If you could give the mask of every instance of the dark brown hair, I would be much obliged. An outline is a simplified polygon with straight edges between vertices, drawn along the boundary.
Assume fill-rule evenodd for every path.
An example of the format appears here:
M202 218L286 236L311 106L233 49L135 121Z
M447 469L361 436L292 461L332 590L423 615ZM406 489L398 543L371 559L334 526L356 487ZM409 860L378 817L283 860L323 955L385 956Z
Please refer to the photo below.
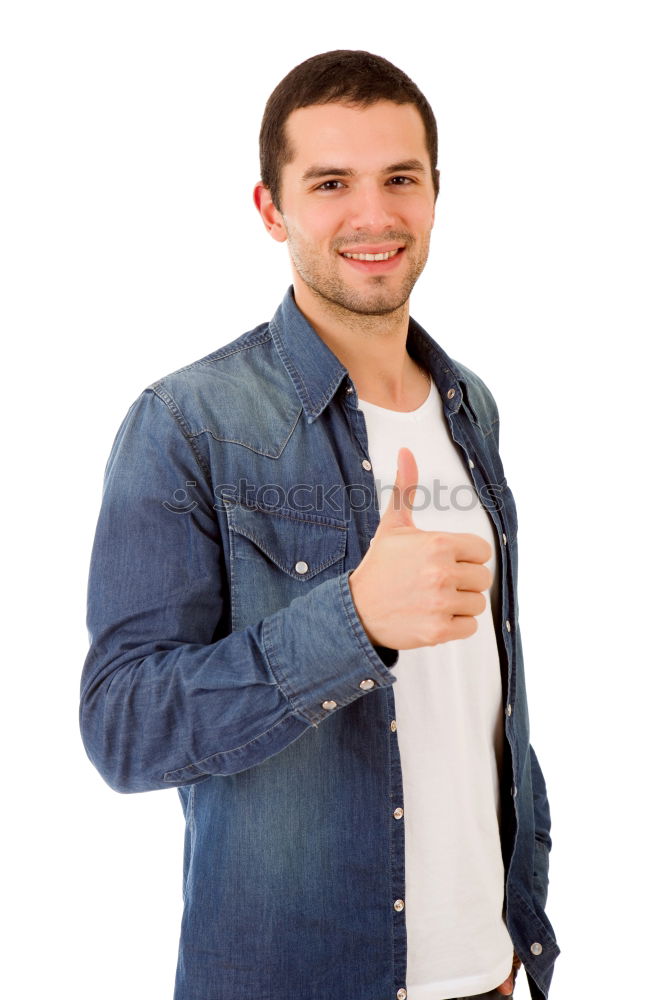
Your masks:
M381 100L388 100L398 104L413 104L419 112L424 123L426 144L429 155L433 182L436 196L439 190L439 172L437 168L438 141L436 120L428 101L409 77L386 59L362 50L334 50L311 57L291 70L277 86L268 99L262 121L259 140L261 180L271 193L273 202L279 210L281 169L295 156L287 141L285 124L291 112L299 108L336 102L367 107Z

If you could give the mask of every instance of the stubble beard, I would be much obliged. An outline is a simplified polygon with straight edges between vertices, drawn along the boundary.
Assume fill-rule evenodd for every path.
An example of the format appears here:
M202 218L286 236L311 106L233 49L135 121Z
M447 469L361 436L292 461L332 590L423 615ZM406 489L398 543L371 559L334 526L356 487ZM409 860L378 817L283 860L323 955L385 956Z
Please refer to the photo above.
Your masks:
M328 309L337 313L353 313L357 318L385 317L402 310L409 298L413 288L427 261L429 246L429 239L424 245L419 255L410 257L407 270L398 287L390 288L391 275L370 276L367 291L361 292L347 284L335 269L346 266L339 259L337 249L331 249L337 258L334 264L315 252L304 252L296 239L288 232L289 251L295 270L314 295L324 302ZM415 241L407 234L400 234L396 237L405 247L404 253L408 253Z

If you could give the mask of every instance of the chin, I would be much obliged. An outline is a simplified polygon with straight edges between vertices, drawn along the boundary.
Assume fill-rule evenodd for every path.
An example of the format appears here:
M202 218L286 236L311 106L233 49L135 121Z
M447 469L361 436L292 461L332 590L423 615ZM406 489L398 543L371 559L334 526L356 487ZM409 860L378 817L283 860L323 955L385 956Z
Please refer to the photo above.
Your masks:
M391 294L387 293L379 294L356 292L351 291L348 295L340 297L339 304L351 311L366 315L386 315L402 308L409 299L411 288L396 291Z

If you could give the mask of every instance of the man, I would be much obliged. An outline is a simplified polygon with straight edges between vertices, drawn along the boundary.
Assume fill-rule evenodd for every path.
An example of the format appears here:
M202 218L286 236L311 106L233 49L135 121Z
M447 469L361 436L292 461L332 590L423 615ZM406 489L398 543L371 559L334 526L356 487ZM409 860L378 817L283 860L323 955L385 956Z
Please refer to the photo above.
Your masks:
M550 826L545 786L529 737L516 592L516 512L499 457L497 408L484 382L445 353L409 315L409 295L426 262L438 187L436 126L429 104L409 78L385 60L363 52L336 51L311 58L288 74L268 100L260 138L262 178L253 196L269 235L288 246L295 280L273 318L200 361L151 385L131 407L112 448L91 568L88 620L92 641L82 680L81 725L87 753L111 787L125 792L178 787L186 819L184 910L175 989L176 1000L447 1000L452 997L511 996L516 967L524 963L533 998L546 998L558 949L545 913ZM417 507L417 486L439 498Z

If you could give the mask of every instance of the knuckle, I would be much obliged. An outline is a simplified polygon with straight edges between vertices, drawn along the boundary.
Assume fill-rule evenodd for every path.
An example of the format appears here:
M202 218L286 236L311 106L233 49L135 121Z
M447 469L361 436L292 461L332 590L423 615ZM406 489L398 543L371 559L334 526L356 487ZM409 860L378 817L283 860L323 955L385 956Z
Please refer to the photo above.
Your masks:
M426 591L431 595L436 594L444 588L449 587L452 582L452 565L437 558L430 558L426 560L421 568L421 577L425 586Z
M434 567L432 576L434 585L439 589L447 589L455 586L453 567L449 564L443 564L439 563Z
M440 626L433 630L433 636L430 645L438 645L451 639L451 624L449 623Z
M447 557L450 555L452 548L452 543L450 535L448 533L438 532L431 535L431 545L436 556L440 557L443 555Z
M433 607L429 616L429 620L424 626L422 633L422 640L425 645L433 646L445 641L450 637L451 623L452 619L451 615L441 610L437 606Z
M445 612L442 606L441 599L436 595L431 595L425 602L424 610L428 621L427 630L433 630L437 628L441 617Z

